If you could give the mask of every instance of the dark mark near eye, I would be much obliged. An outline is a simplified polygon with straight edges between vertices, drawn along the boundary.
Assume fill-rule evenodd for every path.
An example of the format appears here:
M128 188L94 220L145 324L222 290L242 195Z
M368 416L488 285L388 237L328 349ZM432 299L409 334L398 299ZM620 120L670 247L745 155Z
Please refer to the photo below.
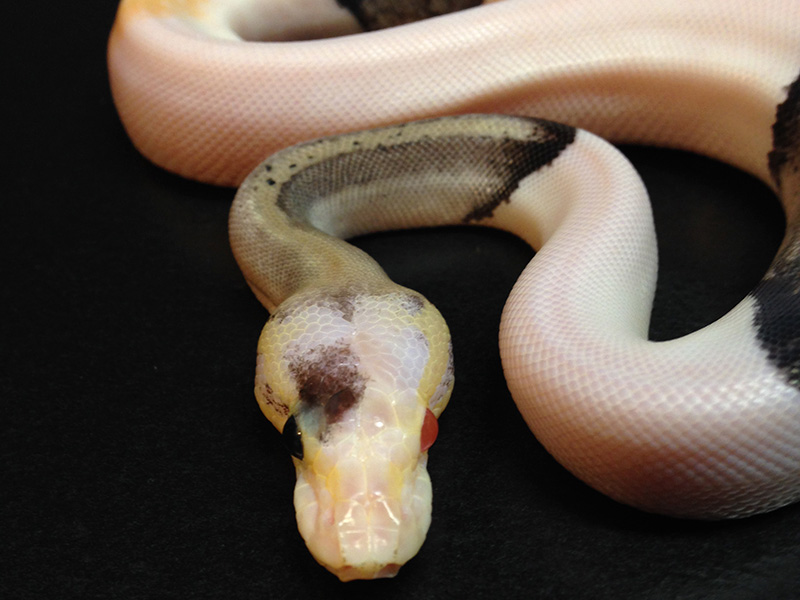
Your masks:
M353 407L363 396L365 382L358 370L358 361L346 344L318 348L313 351L293 359L289 366L289 370L298 388L302 410L322 408L328 425L339 421L347 410Z
M284 415L288 415L290 411L288 405L279 398L274 392L271 386L266 382L262 382L260 386L261 397L265 403L278 413Z
M335 394L325 402L324 410L326 417L327 423L334 423L340 420L346 411L356 404L356 398L351 389L347 388Z

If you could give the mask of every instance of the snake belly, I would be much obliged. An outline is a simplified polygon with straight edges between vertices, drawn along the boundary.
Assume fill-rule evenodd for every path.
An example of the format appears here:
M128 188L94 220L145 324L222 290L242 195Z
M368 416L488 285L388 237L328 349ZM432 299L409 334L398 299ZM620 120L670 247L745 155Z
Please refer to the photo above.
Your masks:
M424 296L392 283L373 260L341 239L373 231L450 224L488 225L515 233L538 251L509 296L501 323L500 346L506 380L520 412L540 442L566 468L602 493L642 510L680 517L711 519L740 517L781 507L800 499L800 240L798 236L800 112L800 4L790 0L643 3L621 0L600 7L591 2L508 0L388 30L292 43L242 40L277 35L273 25L252 25L279 9L267 0L124 1L109 43L109 68L115 103L134 144L155 163L187 177L220 184L241 184L230 213L231 246L248 284L271 314L259 341L255 390L262 411L284 435L298 473L295 501L299 530L316 559L343 580L391 576L419 550L430 523L431 487L425 467L439 417L453 390L453 363L447 326ZM720 159L759 177L776 191L787 214L786 237L764 280L724 318L684 338L655 343L646 338L658 267L648 195L627 161L597 135L612 140L679 147ZM312 30L347 34L351 25L337 7L316 0L325 11Z

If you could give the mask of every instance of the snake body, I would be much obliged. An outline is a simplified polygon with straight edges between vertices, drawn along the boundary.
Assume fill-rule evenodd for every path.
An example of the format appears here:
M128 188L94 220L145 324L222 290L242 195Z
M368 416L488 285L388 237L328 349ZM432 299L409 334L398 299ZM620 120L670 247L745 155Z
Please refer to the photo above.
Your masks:
M606 495L646 511L691 518L740 517L781 507L800 499L800 157L800 4L792 0L669 2L508 0L396 28L321 40L286 43L241 40L295 37L304 17L285 3L251 0L123 1L108 46L114 100L134 144L154 162L181 175L219 184L240 184L229 220L232 249L249 285L271 314L259 341L255 394L265 415L284 434L298 472L295 501L299 528L314 557L343 580L393 575L420 548L430 523L431 487L425 467L439 416L453 391L453 365L448 330L437 310L420 294L392 283L373 260L341 239L387 229L462 223L496 227L518 234L538 251L507 299L500 330L500 349L508 386L525 421L548 451L571 472ZM627 161L597 135L616 141L674 146L718 158L758 176L778 193L787 215L786 238L762 282L725 317L689 336L657 344L646 339L657 270L655 237L647 194ZM351 33L356 27L342 9L318 0L311 35Z

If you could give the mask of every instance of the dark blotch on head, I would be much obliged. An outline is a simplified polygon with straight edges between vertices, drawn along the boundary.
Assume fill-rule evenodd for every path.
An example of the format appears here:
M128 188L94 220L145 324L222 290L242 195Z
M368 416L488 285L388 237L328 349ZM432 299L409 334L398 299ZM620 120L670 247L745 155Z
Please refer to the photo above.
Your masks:
M332 424L341 419L345 411L355 405L363 394L365 385L364 381L358 370L357 359L345 344L322 347L294 359L290 364L290 372L298 388L302 410L323 408L327 424Z
M425 300L420 296L416 294L409 293L404 299L402 306L411 316L416 315L420 313L423 309L425 305Z
M278 413L284 415L289 415L289 406L279 398L274 392L271 386L267 382L262 382L260 391L265 403Z
M347 291L337 291L326 296L322 299L321 304L327 304L330 308L338 311L342 314L342 318L349 322L352 321L355 310L355 301L356 297L354 293Z
M343 319L349 322L352 321L356 307L357 293L347 290L337 290L308 300L300 305L287 306L283 305L278 307L271 317L271 319L281 322L294 315L299 311L306 310L311 306L319 306L331 310L340 312Z
M325 402L324 410L328 424L340 421L344 413L356 403L356 397L351 389L346 388L335 394Z

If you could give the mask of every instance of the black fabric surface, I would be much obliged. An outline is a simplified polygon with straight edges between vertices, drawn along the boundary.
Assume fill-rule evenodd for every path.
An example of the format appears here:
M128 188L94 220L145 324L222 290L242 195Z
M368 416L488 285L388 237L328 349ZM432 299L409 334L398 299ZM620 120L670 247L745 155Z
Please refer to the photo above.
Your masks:
M292 507L293 469L276 433L260 413L252 394L256 340L266 315L244 283L227 247L226 217L233 191L188 182L157 169L138 155L125 136L111 103L105 67L105 44L116 7L113 2L54 3L32 15L11 4L5 56L7 78L4 162L2 328L2 541L0 552L0 598L593 598L800 598L800 505L740 521L709 523L687 522L648 515L614 503L583 485L554 462L527 430L505 388L495 337L505 296L532 252L512 237L487 230L461 229L392 233L357 240L399 282L427 294L449 321L454 339L458 383L428 464L434 487L434 521L422 551L392 580L342 584L313 561L297 531ZM663 257L652 334L659 339L682 334L723 314L758 281L780 241L784 224L776 200L759 182L711 161L675 152L627 148L652 193Z

